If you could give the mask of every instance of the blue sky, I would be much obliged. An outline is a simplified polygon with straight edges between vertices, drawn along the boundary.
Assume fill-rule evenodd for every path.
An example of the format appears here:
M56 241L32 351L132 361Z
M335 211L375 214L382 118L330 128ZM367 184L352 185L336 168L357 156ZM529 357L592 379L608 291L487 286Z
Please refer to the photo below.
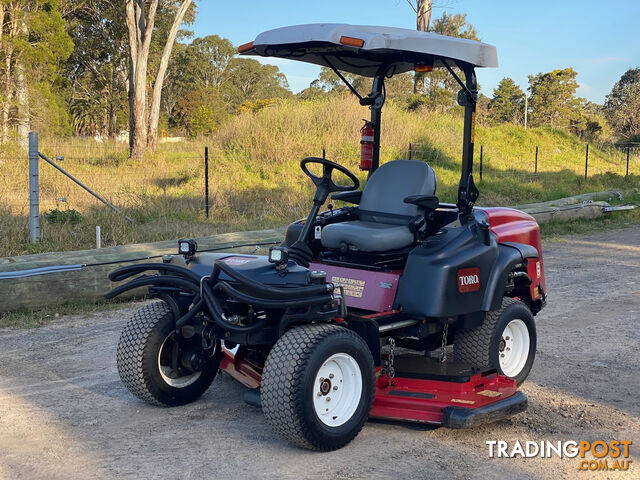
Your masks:
M466 13L468 21L474 25L481 39L497 47L500 67L496 69L479 69L478 77L483 93L489 96L502 77L510 76L523 88L528 85L527 75L571 66L578 72L579 96L601 104L613 85L628 68L640 66L640 1L636 0L530 0L526 1L510 0L436 0L438 6L434 10L434 16L440 16L444 10L450 13ZM199 0L197 22L192 28L196 36L215 34L229 38L235 46L253 40L258 33L273 28L292 24L327 22L392 26L396 27L415 28L415 15L405 0L369 0L365 2L325 0L320 1L266 0L246 0L239 2ZM292 90L296 92L306 88L319 72L319 67L278 59L271 59L264 62L276 64L287 77Z

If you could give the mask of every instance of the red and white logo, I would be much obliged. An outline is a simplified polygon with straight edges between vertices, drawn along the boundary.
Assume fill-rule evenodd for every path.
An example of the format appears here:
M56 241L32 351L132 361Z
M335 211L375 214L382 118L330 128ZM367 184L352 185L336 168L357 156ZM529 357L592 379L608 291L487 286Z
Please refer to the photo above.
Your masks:
M457 276L458 282L458 291L461 293L465 293L479 291L481 287L480 278L480 269L476 267L471 268L467 268L458 270Z

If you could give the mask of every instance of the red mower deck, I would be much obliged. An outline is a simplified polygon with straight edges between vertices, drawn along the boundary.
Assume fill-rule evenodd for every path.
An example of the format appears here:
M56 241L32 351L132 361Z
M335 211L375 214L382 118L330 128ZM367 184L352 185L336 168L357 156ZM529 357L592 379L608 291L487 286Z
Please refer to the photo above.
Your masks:
M526 410L527 406L527 397L517 389L516 381L493 372L475 373L465 365L455 364L441 364L433 360L414 355L398 356L395 363L401 369L391 381L378 367L376 374L376 390L370 418L407 422L416 422L452 428L467 428L503 419ZM258 364L243 356L241 350L238 355L231 350L223 348L223 356L219 367L233 378L254 391L260 387L263 366ZM259 400L245 396L245 400L254 405L259 405Z

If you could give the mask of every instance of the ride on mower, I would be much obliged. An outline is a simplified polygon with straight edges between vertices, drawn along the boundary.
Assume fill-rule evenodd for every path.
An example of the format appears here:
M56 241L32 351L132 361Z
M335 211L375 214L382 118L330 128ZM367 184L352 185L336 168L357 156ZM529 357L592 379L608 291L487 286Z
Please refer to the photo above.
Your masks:
M133 288L148 286L149 296L159 299L135 312L121 334L116 355L119 374L126 387L139 398L161 407L190 403L204 394L220 369L248 387L244 400L261 408L271 429L298 446L319 450L335 450L353 440L369 417L463 428L504 418L526 409L526 396L517 389L532 368L536 347L535 315L545 305L546 293L539 229L533 217L514 209L474 207L479 194L472 175L477 87L475 67L497 67L496 47L478 42L403 29L335 24L290 26L261 33L253 42L240 46L239 54L299 60L330 67L372 113L363 131L361 167L370 173L362 191L357 176L343 166L323 158L305 157L300 166L316 187L309 216L290 225L283 245L271 247L268 256L198 252L194 240L179 241L179 254L164 258L162 263L133 264L110 273L111 281L121 281L142 274L106 294L110 298ZM380 165L381 112L385 101L385 78L412 70L422 72L444 67L461 86L457 102L465 108L461 175L456 204L440 203L436 195L436 175L430 165L418 160L394 160ZM364 97L343 77L344 71L372 78L372 91ZM320 211L330 195L347 206Z

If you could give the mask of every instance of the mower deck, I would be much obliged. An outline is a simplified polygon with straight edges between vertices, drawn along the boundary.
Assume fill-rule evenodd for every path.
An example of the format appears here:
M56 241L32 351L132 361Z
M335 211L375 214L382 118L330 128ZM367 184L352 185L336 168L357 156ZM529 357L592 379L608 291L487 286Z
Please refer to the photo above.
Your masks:
M452 428L465 428L504 419L527 409L527 397L517 390L516 381L493 372L478 372L463 364L439 362L416 354L397 355L394 361L396 376L391 380L377 369L376 391L370 418L424 423ZM236 352L223 347L223 357L219 368L250 389L259 389L263 367L244 357L241 350ZM260 403L257 399L249 402L254 405Z
M494 371L482 372L475 371L466 365L454 363L442 363L417 355L409 354L396 357L394 362L396 371L395 376L392 380L378 371L374 401L370 416L372 418L425 423L455 428L464 428L505 418L525 410L527 405L526 395L518 391L515 380L499 375Z

